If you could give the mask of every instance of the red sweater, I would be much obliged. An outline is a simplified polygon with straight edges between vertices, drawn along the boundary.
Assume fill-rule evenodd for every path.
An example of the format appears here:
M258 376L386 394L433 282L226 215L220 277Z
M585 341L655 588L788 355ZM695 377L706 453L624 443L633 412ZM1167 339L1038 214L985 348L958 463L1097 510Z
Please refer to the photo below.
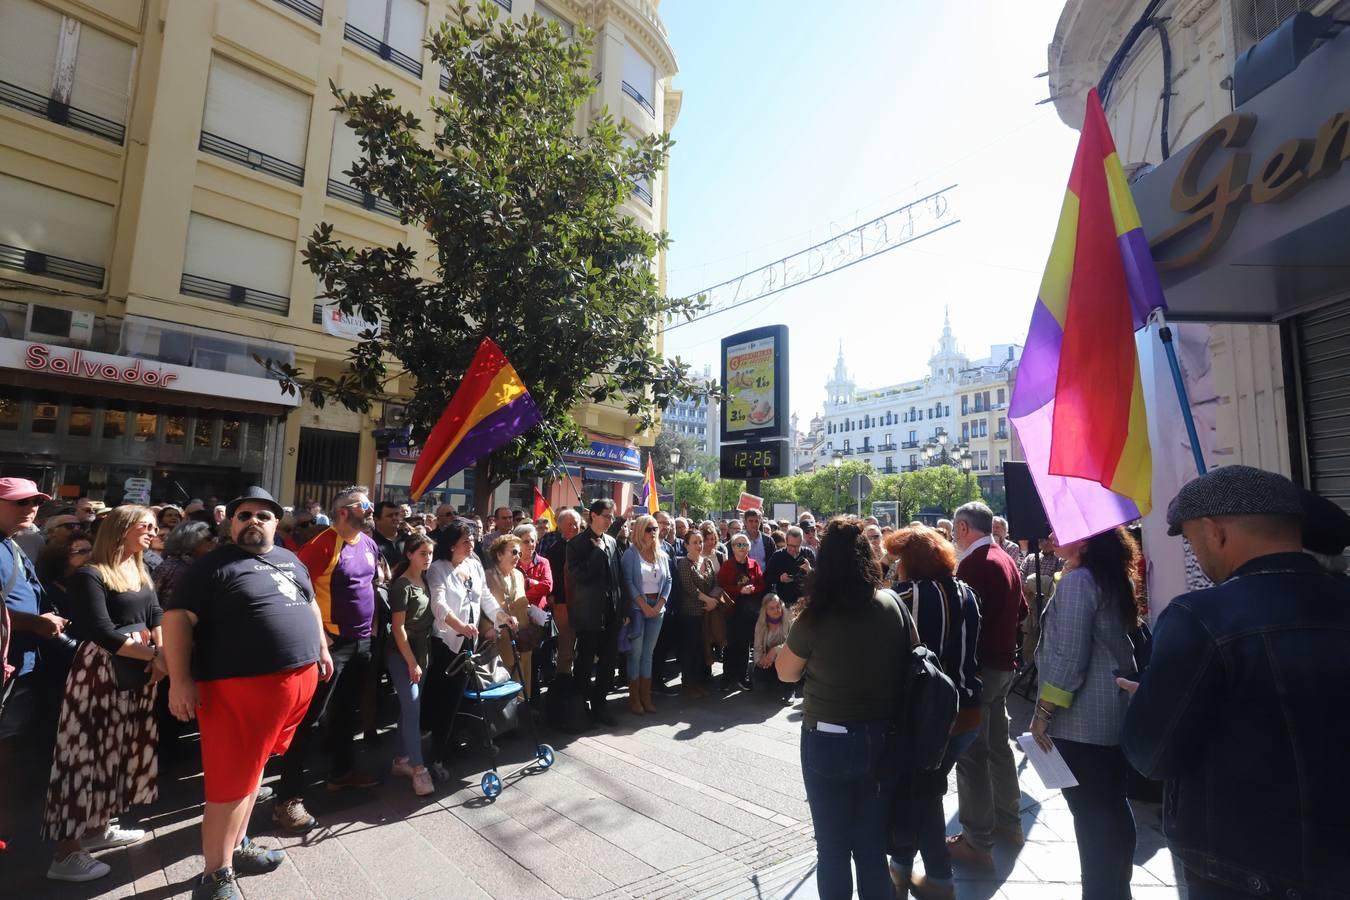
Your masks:
M1011 557L1000 547L990 544L981 547L969 554L958 566L957 577L968 584L976 593L980 602L981 625L978 646L978 661L981 668L1000 671L1014 671L1019 621L1027 615L1028 607L1021 589L1019 573Z

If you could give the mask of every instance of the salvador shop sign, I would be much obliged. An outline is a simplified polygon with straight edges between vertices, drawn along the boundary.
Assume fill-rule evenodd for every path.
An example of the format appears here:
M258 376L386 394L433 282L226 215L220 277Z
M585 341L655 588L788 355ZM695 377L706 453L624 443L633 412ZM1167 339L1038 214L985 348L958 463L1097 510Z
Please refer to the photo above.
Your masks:
M287 406L298 406L299 398L282 393L278 382L270 379L164 363L156 361L5 338L0 338L0 367L68 378L80 381L161 389L168 391L219 396Z

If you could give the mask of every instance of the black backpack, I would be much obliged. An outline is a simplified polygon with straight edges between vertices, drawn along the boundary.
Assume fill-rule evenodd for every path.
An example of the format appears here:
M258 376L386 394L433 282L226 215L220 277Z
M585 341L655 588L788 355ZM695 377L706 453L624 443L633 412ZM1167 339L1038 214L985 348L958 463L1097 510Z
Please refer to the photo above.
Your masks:
M940 766L959 707L959 696L953 681L945 674L939 656L917 640L917 629L907 608L892 591L886 591L900 608L913 640L911 648L903 663L901 699L895 723L897 741L898 763L902 769L912 772L926 772L935 770Z

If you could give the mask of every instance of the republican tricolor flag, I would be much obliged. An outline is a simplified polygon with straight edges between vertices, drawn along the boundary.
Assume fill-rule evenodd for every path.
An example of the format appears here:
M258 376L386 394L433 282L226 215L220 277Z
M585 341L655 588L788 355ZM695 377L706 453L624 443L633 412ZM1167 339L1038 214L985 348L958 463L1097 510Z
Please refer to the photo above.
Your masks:
M649 514L655 514L659 509L657 481L655 475L652 457L649 452L646 471L642 485L642 494L640 503L646 506Z
M496 343L484 337L454 395L424 443L412 476L410 495L416 501L425 491L451 477L525 432L541 421L541 414L520 377Z
M1010 413L1043 505L1060 543L1082 539L1147 514L1151 506L1151 457L1135 332L1144 327L1152 310L1166 306L1155 265L1096 91L1092 90L1069 184L1016 379Z
M537 486L533 490L533 498L532 521L536 522L543 518L548 522L550 530L557 530L557 521L554 513Z

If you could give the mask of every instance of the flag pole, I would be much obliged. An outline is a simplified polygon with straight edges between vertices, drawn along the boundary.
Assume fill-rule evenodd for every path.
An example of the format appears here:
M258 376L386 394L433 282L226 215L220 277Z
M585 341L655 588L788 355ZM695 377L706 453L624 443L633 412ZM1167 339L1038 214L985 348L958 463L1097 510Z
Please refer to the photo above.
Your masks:
M542 429L548 442L552 448L558 461L558 467L567 483L569 488L577 498L577 505L585 506L585 501L580 492L574 484L562 458L562 453L550 429L546 426Z
M1150 316L1159 326L1158 335L1166 354L1171 372L1198 475L1204 475L1207 471L1178 359L1175 350L1172 332L1166 321L1162 308L1158 307L1153 310Z

